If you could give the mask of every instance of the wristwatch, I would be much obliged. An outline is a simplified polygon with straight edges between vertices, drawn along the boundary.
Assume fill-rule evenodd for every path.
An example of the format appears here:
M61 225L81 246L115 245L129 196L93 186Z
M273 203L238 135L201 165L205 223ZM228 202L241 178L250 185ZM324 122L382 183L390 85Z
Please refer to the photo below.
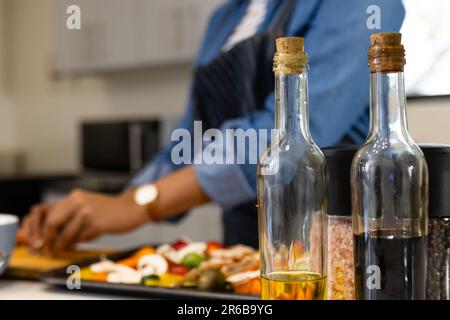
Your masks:
M134 195L134 201L137 205L145 207L150 216L154 218L153 210L156 206L159 194L159 191L155 184L146 184L140 186L135 190ZM152 219L155 220L157 219Z

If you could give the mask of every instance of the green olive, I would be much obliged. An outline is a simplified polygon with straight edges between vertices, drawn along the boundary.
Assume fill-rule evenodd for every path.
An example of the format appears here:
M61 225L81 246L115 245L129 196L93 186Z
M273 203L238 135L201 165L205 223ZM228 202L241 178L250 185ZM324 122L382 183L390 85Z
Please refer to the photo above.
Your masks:
M198 288L201 290L224 290L225 286L225 278L223 274L218 270L214 269L210 270L203 271L198 280Z
M204 260L204 258L198 254L194 253L187 253L183 258L181 262L181 265L189 269L192 269L198 267Z

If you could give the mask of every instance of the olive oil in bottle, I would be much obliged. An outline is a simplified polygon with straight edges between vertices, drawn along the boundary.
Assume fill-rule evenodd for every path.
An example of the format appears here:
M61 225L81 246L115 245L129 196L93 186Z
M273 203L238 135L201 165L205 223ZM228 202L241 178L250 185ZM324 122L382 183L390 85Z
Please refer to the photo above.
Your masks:
M300 299L304 300L325 299L326 283L326 253L325 248L327 175L324 155L312 139L309 131L307 85L307 56L304 50L303 38L279 38L277 42L277 51L274 58L276 109L276 133L270 146L260 160L257 179L258 195L259 238L261 262L262 299Z
M262 277L262 300L323 300L326 298L327 290L327 278L316 273L289 271L287 272L275 272L264 277Z

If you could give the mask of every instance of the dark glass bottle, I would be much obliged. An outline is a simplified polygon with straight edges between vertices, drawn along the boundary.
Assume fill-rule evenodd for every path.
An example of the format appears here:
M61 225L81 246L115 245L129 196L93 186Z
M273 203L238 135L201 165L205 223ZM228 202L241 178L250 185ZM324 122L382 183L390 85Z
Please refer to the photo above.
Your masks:
M372 35L369 53L369 63L371 74L371 88L370 92L371 110L371 128L367 140L357 153L353 161L351 173L352 197L352 213L355 254L355 286L357 299L379 300L388 299L425 299L428 190L428 169L422 152L410 136L407 129L406 106L403 72L405 62L400 33L381 33Z

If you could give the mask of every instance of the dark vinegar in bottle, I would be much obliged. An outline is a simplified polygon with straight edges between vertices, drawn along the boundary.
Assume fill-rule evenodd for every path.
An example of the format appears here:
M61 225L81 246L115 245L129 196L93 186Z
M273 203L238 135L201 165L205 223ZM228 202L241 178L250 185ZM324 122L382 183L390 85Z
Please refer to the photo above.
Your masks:
M358 252L364 252L364 255L358 255L355 259L356 299L383 300L421 300L425 299L425 291L426 263L424 259L416 259L416 257L422 257L426 254L427 244L427 237L403 237L388 230L367 235L363 234L354 236L354 243L355 247Z
M371 124L371 129L365 143L360 147L353 160L351 172L352 200L352 221L354 240L355 280L356 299L373 300L395 299L400 300L425 299L426 255L428 212L428 169L423 153L408 132L407 125L406 102L403 71L405 63L405 53L400 33L379 33L371 35L371 45L369 49Z

